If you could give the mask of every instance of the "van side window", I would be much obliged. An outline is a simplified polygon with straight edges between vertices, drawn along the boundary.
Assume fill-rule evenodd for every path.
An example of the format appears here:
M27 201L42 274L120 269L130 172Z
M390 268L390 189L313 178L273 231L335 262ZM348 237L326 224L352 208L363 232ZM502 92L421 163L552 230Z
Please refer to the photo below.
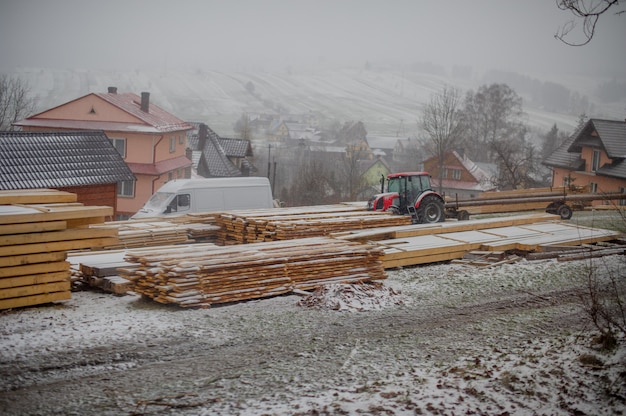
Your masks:
M190 208L190 194L181 194L177 196L178 203L178 210L181 211L189 210Z

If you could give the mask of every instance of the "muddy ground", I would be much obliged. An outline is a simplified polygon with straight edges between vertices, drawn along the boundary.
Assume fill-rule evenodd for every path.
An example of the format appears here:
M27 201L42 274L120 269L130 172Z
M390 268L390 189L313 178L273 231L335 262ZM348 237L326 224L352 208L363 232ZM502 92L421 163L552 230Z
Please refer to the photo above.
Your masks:
M626 393L626 364L623 340L614 351L601 351L591 343L595 331L581 305L589 262L558 262L550 260L512 264L486 269L446 264L390 270L384 285L397 293L390 302L357 310L337 310L299 306L301 296L293 295L198 310L187 310L161 305L137 296L118 296L90 291L74 293L72 301L4 312L0 316L0 413L4 415L87 415L180 414L184 415L333 414L481 414L490 415L565 414L624 414ZM603 278L622 272L623 257L614 255L597 263ZM585 354L598 358L590 365L579 358Z

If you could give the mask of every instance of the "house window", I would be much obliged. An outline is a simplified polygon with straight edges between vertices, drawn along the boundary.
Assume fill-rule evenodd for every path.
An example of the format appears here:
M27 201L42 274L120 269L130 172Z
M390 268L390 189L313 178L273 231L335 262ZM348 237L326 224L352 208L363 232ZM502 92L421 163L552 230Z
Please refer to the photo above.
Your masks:
M134 189L135 181L130 180L128 181L121 181L117 183L117 195L120 197L133 197L134 195Z
M443 168L441 177L442 179L446 179L448 175L448 170L447 168Z
M184 144L184 135L181 134L179 137L179 144L182 145Z
M172 181L174 179L174 175L172 171L171 171L169 172L168 173L168 181Z
M457 169L453 169L452 172L453 180L460 180L461 178L461 170Z
M171 154L172 153L176 151L176 138L175 136L171 136L170 139L170 146L169 150Z
M626 200L622 199L623 200L619 200L619 205L622 206L626 206ZM619 191L621 193L626 193L626 188L622 187L621 187Z
M591 182L589 184L589 189L590 193L596 193L597 191L597 183Z
M600 151L596 150L593 151L592 162L591 172L596 172L600 167Z
M126 139L124 138L110 138L111 141L113 145L120 155L124 158L126 157Z

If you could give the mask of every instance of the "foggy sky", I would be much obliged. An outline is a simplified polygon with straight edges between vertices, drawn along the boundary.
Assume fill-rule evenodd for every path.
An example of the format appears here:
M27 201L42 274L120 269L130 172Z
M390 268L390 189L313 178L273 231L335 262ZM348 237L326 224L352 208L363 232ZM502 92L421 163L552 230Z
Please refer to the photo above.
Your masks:
M555 31L573 17L557 8L554 0L379 0L105 0L0 0L0 70L18 67L42 67L76 69L222 69L253 68L274 69L328 65L364 66L365 61L376 64L425 62L540 73L560 74L601 69L615 76L626 77L626 15L619 17L610 12L601 17L594 40L584 48L567 46L554 38Z

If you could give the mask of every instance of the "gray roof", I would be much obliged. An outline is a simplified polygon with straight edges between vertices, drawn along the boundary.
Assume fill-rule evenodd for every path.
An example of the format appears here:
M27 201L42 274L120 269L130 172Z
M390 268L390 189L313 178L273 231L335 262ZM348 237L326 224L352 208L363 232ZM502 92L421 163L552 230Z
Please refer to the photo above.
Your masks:
M547 158L542 163L547 166L575 170L583 170L585 162L580 155L583 147L591 147L604 150L612 162L604 165L596 171L597 174L621 178L626 178L626 122L622 121L595 119L590 119Z
M16 132L2 131L0 135L0 189L4 190L19 189L58 188L116 183L120 181L136 180L132 172L104 132L100 131L40 132Z
M252 148L249 140L244 139L228 138L224 138L218 137L218 140L226 155L230 157L235 157L244 158L247 156L253 156Z
M570 148L576 137L574 134L567 139L551 154L542 163L547 166L567 169L572 170L583 170L585 161L581 159L580 151L578 152L569 152L568 149Z
M193 152L193 162L197 169L199 174L208 177L223 177L242 176L244 173L229 159L230 157L242 159L242 165L247 172L254 172L256 169L246 157L253 155L250 141L245 139L225 138L221 137L204 123L189 123L196 127L197 131L193 132L187 134L187 145Z

